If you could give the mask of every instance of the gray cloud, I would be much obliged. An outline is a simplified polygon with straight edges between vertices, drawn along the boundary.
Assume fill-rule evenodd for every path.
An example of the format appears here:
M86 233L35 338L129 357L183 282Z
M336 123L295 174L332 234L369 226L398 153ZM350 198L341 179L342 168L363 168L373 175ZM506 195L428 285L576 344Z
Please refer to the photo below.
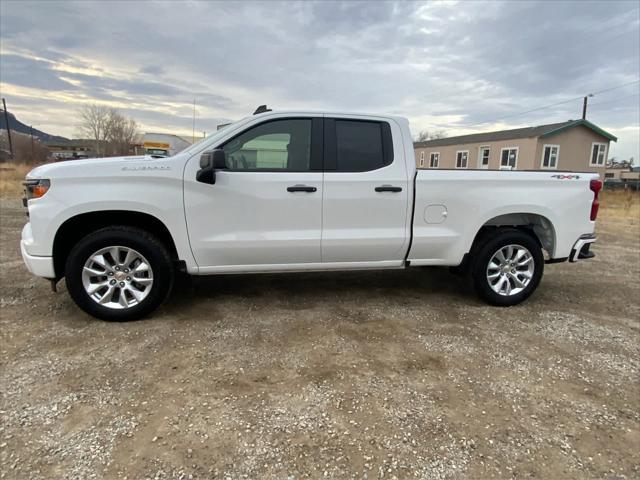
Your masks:
M41 2L3 2L2 29L3 48L12 53L8 61L2 58L2 83L70 91L103 101L125 100L136 105L131 114L150 124L167 123L167 129L190 130L189 109L195 96L203 122L234 118L250 113L257 104L267 103L275 107L318 108L365 111L385 111L407 115L415 128L442 128L453 133L490 128L504 116L504 124L515 126L576 118L580 112L580 100L514 118L515 113L633 81L640 77L640 15L637 2L496 2L424 3L402 2L189 2ZM629 97L640 90L637 84L593 97L593 120L604 128L620 129L638 124L638 98ZM44 62L16 57L28 54L73 66L102 69L105 76L54 71ZM632 135L618 149L638 157L638 138ZM61 76L81 83L71 87ZM173 105L175 116L167 115L167 105Z
M50 64L44 61L34 60L17 55L10 55L0 55L0 77L2 82L19 85L27 87L52 90L68 90L74 87L72 84L64 80L60 79L58 74L51 70Z

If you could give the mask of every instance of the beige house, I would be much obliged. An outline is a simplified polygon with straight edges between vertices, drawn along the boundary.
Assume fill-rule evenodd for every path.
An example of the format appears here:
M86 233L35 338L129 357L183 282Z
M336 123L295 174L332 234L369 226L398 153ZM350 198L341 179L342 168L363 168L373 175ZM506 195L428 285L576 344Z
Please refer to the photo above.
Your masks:
M414 143L415 156L418 168L467 169L549 170L595 172L603 178L608 154L610 141L617 141L616 137L601 129L587 120L572 120L565 122L539 126L437 139Z

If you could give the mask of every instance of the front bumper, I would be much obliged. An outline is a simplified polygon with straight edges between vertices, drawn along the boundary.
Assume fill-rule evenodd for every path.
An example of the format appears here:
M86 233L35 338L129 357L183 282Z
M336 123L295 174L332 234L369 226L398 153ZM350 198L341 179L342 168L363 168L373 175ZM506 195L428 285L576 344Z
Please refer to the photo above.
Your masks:
M577 262L578 260L589 259L595 257L594 253L590 251L590 247L597 239L594 234L585 234L580 237L574 245L571 251L569 259L570 262Z
M38 256L30 255L28 251L29 247L33 242L30 223L27 223L23 229L22 234L22 238L20 244L21 252L23 260L28 270L35 275L46 278L55 278L55 271L53 257L49 256Z

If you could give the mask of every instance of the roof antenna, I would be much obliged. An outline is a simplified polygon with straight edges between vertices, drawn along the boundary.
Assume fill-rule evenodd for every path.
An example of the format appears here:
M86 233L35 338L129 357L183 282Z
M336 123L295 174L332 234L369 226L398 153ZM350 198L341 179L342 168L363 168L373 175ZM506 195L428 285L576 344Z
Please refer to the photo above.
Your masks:
M267 105L261 105L254 111L253 115L255 115L263 113L272 111L272 109L267 108Z

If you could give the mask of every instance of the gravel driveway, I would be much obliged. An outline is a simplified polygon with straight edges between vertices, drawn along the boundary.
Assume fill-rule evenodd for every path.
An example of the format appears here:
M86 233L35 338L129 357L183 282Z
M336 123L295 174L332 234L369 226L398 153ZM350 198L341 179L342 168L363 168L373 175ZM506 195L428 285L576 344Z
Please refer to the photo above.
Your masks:
M601 220L594 261L548 266L540 289L526 304L502 310L481 304L462 281L437 268L385 272L219 276L182 283L169 302L149 320L115 325L92 319L75 308L61 282L59 294L51 293L47 283L28 274L19 258L18 237L26 218L18 200L1 200L0 305L0 478L79 478L413 478L436 479L461 478L640 478L640 229L638 220Z

